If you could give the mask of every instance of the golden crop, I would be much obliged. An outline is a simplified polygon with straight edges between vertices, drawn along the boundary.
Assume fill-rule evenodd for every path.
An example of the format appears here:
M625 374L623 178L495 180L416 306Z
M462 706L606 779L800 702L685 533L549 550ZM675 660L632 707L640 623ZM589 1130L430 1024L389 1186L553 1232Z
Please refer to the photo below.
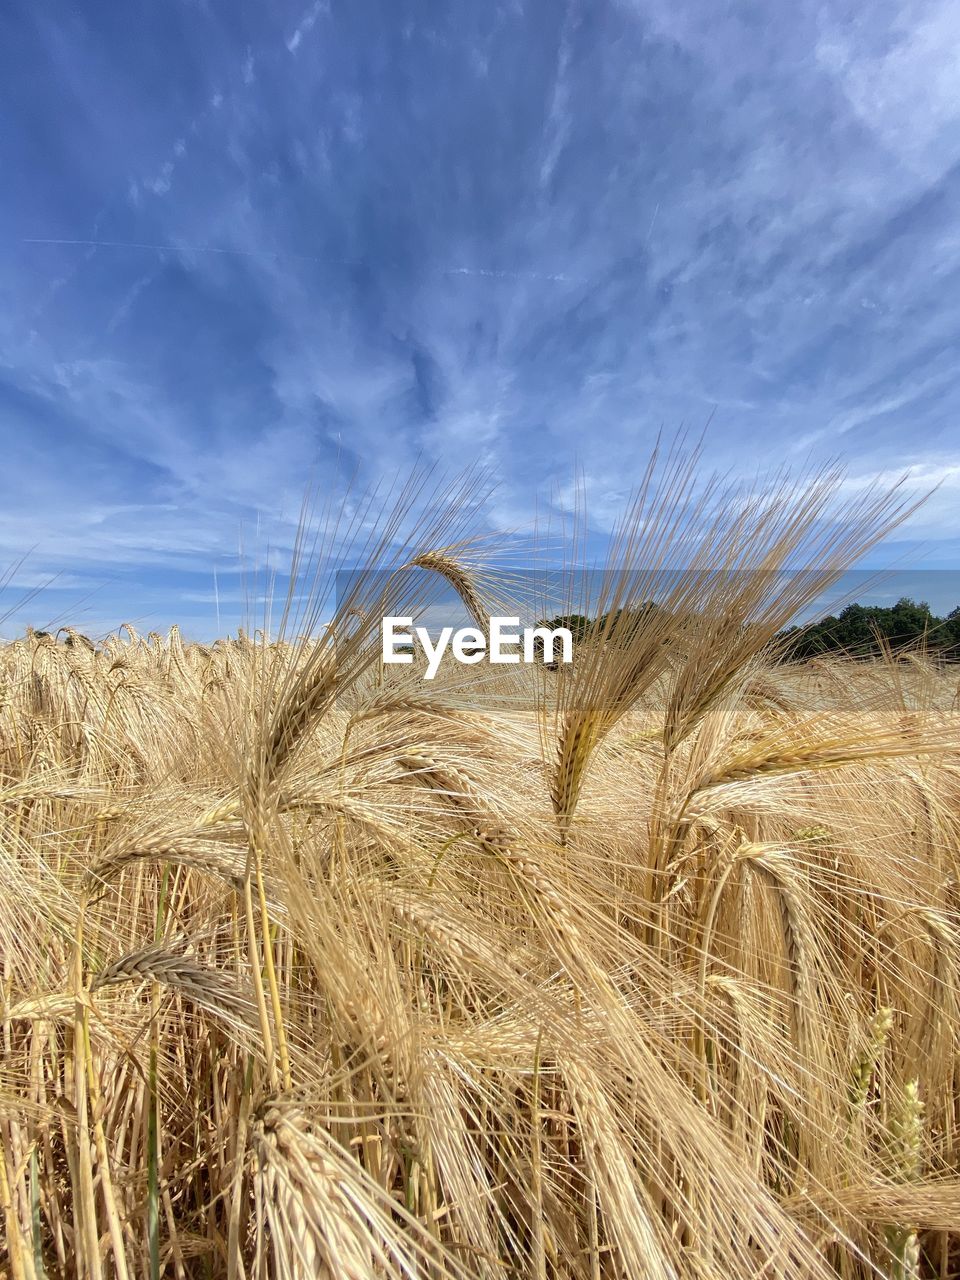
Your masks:
M375 611L349 600L320 640L229 639L208 647L130 630L95 647L33 634L0 648L0 1206L7 1239L0 1266L10 1277L516 1277L553 1278L911 1277L959 1274L958 1037L960 1030L960 720L957 672L926 658L778 666L768 645L790 605L772 586L703 580L644 627L586 643L570 671L469 668L423 686L409 669L378 671ZM768 557L803 513L797 497L777 514L754 507L724 545ZM421 566L466 578L475 612L485 590L466 553L423 545ZM634 564L651 564L650 492L625 547ZM874 532L880 506L858 525L861 542Z

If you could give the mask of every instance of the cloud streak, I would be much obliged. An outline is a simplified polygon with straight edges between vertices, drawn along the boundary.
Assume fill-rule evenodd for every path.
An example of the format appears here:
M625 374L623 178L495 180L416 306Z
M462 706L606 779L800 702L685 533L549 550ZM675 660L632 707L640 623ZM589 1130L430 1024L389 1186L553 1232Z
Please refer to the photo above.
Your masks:
M657 430L713 421L706 446L710 463L743 475L766 463L849 457L853 480L908 469L919 486L938 476L942 486L906 532L932 564L956 554L954 438L960 397L954 354L960 326L960 101L953 92L960 20L943 0L858 7L848 3L679 7L662 0L473 5L464 0L416 14L370 0L350 6L286 3L242 15L221 0L178 9L175 30L137 0L117 20L13 5L14 36L0 53L14 108L1 156L12 196L0 213L0 279L10 303L0 320L0 428L5 446L0 558L40 543L35 571L123 578L98 598L98 614L142 609L199 621L214 566L235 556L241 526L270 528L275 548L288 548L305 479L358 469L364 481L402 473L419 457L453 469L479 459L501 479L490 526L524 523L585 466L601 531L642 467Z

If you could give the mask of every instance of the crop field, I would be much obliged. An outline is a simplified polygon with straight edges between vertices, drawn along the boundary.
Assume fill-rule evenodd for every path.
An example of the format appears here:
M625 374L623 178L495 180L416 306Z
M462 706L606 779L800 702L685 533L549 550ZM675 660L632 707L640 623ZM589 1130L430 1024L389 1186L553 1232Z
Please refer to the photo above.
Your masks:
M960 707L957 670L920 651L873 661L778 662L769 642L798 601L757 576L701 595L696 624L679 608L633 615L625 598L568 669L447 669L428 687L412 669L379 666L375 614L344 606L321 640L239 635L207 646L127 628L94 646L77 633L29 634L0 648L0 1030L0 1211L5 1227L0 1271L14 1280L66 1277L606 1278L907 1278L960 1276L960 883ZM407 553L480 612L482 576L463 551L423 552ZM805 516L794 495L777 516L747 510L755 568ZM651 551L650 494L625 543L636 564ZM872 537L882 502L864 516L857 537Z

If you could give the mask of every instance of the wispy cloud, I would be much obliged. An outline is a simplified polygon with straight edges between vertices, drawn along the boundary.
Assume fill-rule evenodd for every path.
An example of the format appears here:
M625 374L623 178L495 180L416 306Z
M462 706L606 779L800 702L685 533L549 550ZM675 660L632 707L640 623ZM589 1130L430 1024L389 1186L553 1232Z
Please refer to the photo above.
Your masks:
M317 0L314 4L304 13L293 33L286 42L287 49L292 54L297 51L303 39L312 29L321 15L329 10L326 0Z
M476 6L464 0L410 17L369 0L348 7L284 2L244 16L217 0L179 10L176 36L148 6L135 7L129 27L15 4L16 37L0 53L15 100L4 168L11 195L0 218L0 277L9 303L0 317L0 423L5 451L0 559L38 543L35 571L123 579L98 597L96 610L199 616L215 562L228 575L244 527L267 529L275 556L290 548L303 484L357 468L364 479L401 474L419 457L452 468L480 459L501 479L489 523L508 528L561 505L578 460L587 471L596 527L608 527L661 427L700 426L715 409L706 449L710 463L749 475L760 462L848 454L854 479L908 468L919 488L938 476L942 487L906 531L937 564L956 552L952 448L960 399L954 356L960 323L960 103L956 96L958 16L946 0L879 0L868 14L843 0L757 8L647 0Z

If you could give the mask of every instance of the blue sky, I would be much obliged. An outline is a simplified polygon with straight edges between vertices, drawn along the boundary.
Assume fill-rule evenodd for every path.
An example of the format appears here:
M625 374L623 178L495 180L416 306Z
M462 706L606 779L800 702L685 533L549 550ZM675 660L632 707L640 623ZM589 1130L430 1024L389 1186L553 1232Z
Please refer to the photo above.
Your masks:
M725 4L669 0L371 0L7 3L0 24L3 201L0 205L0 486L0 566L28 553L0 605L57 571L61 577L3 628L64 615L97 632L132 617L147 628L177 621L196 636L215 632L214 568L223 626L237 623L239 537L289 547L304 484L356 466L365 480L402 473L419 457L453 469L479 459L500 479L487 513L491 528L515 527L567 494L579 461L597 528L609 523L645 462L657 429L710 424L707 459L737 474L842 455L854 486L900 470L938 493L876 561L953 569L960 561L960 365L960 11L952 0Z

